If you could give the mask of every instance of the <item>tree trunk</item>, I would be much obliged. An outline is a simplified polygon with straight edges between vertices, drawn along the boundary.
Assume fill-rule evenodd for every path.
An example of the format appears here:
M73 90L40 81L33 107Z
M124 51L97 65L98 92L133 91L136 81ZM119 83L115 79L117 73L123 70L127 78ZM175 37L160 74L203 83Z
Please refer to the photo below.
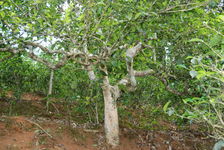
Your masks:
M54 74L54 70L52 69L51 71L49 84L48 95L51 95L52 93L53 82Z
M105 76L103 80L103 86L102 86L104 98L104 123L106 138L107 143L112 146L115 147L119 145L119 132L118 115L116 103L116 98L113 97L112 87L109 82L108 76Z

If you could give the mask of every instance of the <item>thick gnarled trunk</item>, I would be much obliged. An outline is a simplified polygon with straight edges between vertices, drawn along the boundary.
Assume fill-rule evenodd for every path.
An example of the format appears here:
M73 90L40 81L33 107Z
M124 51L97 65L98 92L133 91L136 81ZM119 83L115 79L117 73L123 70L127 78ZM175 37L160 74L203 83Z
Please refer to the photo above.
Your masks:
M108 76L105 76L103 80L103 87L102 85L104 100L104 122L106 138L107 143L112 146L115 147L119 145L119 132L118 115L116 103L116 97L113 96L113 88L110 84L109 81Z

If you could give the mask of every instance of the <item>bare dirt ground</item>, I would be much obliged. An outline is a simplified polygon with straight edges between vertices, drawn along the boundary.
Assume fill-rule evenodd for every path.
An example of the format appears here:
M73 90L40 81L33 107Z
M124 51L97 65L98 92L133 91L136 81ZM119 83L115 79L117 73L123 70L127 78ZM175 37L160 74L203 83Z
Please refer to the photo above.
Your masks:
M6 116L2 116L0 123L0 150L97 150L101 150L112 149L105 144L105 140L103 134L102 129L96 130L86 129L78 126L71 129L65 128L64 122L60 120L51 120L44 118L34 118L29 118L22 116L10 117ZM166 131L135 131L128 129L123 128L121 132L121 145L116 149L121 150L195 150L202 150L211 149L211 141L207 139L200 134L196 135L190 132Z
M30 94L26 94L24 99L29 99L29 102L25 101L19 103L21 107L18 106L17 110L18 115L11 116L5 115L8 110L9 105L8 102L0 100L0 150L110 150L112 148L105 144L105 141L102 124L97 128L91 128L91 124L80 124L73 121L68 126L68 120L61 118L54 118L41 114L41 112L45 111L40 101L40 97ZM120 146L115 150L211 150L214 143L212 139L208 138L206 133L199 132L195 126L184 130L180 130L169 122L161 121L158 125L166 127L166 130L140 130L121 127L120 134ZM27 110L30 115L23 115Z

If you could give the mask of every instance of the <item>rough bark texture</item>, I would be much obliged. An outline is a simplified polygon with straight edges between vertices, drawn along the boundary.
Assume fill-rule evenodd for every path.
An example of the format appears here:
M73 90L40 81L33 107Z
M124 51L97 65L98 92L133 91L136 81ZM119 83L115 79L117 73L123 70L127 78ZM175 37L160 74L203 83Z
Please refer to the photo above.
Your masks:
M109 81L108 76L105 76L103 80L103 86L102 86L104 98L104 122L106 138L108 144L114 147L118 146L119 144L119 132L118 115L116 103L116 93L114 98L113 93L113 88L110 84Z
M50 78L49 85L48 95L51 95L52 93L53 82L54 74L54 70L51 70Z
M92 66L87 66L86 68L88 72L88 76L91 81L97 80L96 79L96 75L95 74Z
M126 53L126 62L128 74L130 82L132 87L135 87L137 84L134 73L133 62L134 64L134 58L137 54L142 48L142 43L137 44L135 47L133 47L128 49Z

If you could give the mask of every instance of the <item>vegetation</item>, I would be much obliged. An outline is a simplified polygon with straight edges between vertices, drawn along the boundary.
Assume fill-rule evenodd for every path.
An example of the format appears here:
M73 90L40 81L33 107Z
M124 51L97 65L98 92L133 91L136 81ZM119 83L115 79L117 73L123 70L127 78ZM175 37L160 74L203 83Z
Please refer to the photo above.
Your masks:
M224 16L223 12L224 2L217 0L157 0L153 1L123 0L87 0L6 0L0 2L0 80L1 98L6 97L5 91L14 91L15 98L19 100L24 92L40 93L46 96L47 106L54 103L50 98L56 97L66 104L67 112L72 116L78 113L87 117L82 120L100 124L104 122L107 143L116 147L119 143L119 123L118 118L129 118L128 108L133 108L133 111L143 110L141 124L137 127L149 129L148 120L153 121L151 114L157 117L161 115L165 116L169 115L171 120L184 124L186 118L191 122L203 122L204 125L208 125L208 129L212 129L212 137L224 140L223 102L224 98L223 92L224 72ZM162 108L167 114L161 113ZM70 106L77 103L75 108ZM129 127L134 126L129 122Z

